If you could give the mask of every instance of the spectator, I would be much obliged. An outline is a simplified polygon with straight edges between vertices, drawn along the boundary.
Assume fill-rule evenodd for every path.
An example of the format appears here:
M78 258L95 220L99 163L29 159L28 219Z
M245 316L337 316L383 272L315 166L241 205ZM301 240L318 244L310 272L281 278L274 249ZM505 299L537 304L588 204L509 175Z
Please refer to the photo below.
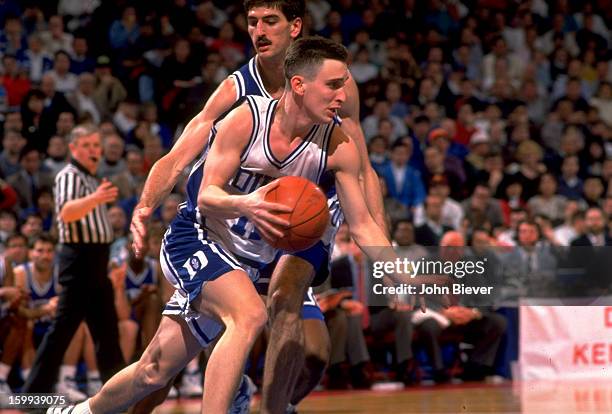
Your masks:
M464 213L469 222L475 227L481 226L486 222L490 223L493 227L497 227L503 224L503 214L498 200L491 197L491 191L487 184L483 183L476 184L476 186L471 196L462 202Z
M459 231L461 229L464 213L460 203L450 197L450 188L447 179L442 175L435 175L430 182L429 194L440 197L442 201L442 207L440 223L444 226ZM414 218L414 224L420 226L426 222L426 216L422 204L415 209Z
M144 183L146 177L144 174L144 160L142 151L137 148L128 148L126 152L125 161L126 168L121 172L110 177L110 181L119 189L119 200L135 197L139 196L138 190ZM104 159L108 162L108 159Z
M94 75L87 72L82 72L78 78L78 87L74 92L67 96L67 100L76 111L78 116L82 118L85 114L89 114L95 124L99 124L101 120L101 111L97 106L95 95L95 86L96 80Z
M572 241L582 235L584 231L584 212L579 209L579 203L574 200L566 201L564 212L564 222L554 229L554 236L560 246L569 246Z
M18 56L27 49L26 33L25 32L20 18L16 15L13 16L7 15L3 23L5 27L0 35L0 53Z
M94 96L97 108L99 108L102 118L110 117L115 111L119 105L127 96L126 90L119 80L112 75L110 57L103 55L97 58L95 72L96 80L96 84Z
M43 218L39 214L35 213L30 213L26 215L24 220L20 228L20 233L28 239L28 245L32 245L35 239L40 236L43 232Z
M67 163L68 159L68 146L65 138L61 136L55 135L49 141L46 155L47 155L43 162L43 166L50 174L53 178Z
M579 159L575 154L564 159L561 166L561 175L559 179L558 193L570 200L578 200L582 197L583 184L582 180L578 177L579 167Z
M19 160L21 168L20 171L8 177L7 182L14 188L18 195L19 201L19 208L22 210L34 205L38 192L43 188L50 188L53 184L53 178L50 173L42 169L42 164L41 155L35 147L27 146L20 151Z
M28 48L24 53L23 58L20 63L27 71L30 81L36 84L40 82L44 73L52 69L53 65L53 60L52 55L48 54L43 48L43 44L41 36L34 32L28 39Z
M71 57L70 72L76 75L79 75L85 72L94 73L96 62L93 58L89 56L89 47L87 37L80 34L74 37L73 46L73 53Z
M423 224L415 228L415 242L418 244L429 247L434 246L438 246L443 235L448 231L452 230L452 228L441 223L442 215L442 208L443 202L442 198L436 195L428 195L425 201L425 220Z
M530 295L545 296L553 296L552 287L557 267L557 261L550 248L550 244L544 242L541 228L534 220L523 220L518 223L516 241L518 245L503 257L504 267L502 292L503 300L513 300Z
M71 34L64 32L64 25L62 17L57 15L49 17L49 30L41 33L41 38L44 44L45 51L51 55L55 54L59 51L64 51L70 54L73 53L72 44L73 46L73 37Z
M137 17L135 8L131 6L127 6L123 11L120 19L115 20L111 25L109 31L109 39L111 48L120 53L123 52L131 46L135 44L140 34L140 29L137 21Z
M18 130L9 129L5 131L2 143L3 150L0 156L0 172L3 178L5 178L19 172L21 168L19 161L21 150L26 146L27 142Z
M592 176L585 179L584 183L583 192L583 199L587 207L601 207L602 199L605 189L603 185L600 177L596 176Z
M21 67L15 56L7 54L2 57L3 74L0 80L0 86L2 84L7 94L7 102L9 109L13 109L17 108L29 91L31 84L28 78L26 69Z
M370 359L362 328L362 319L367 310L363 302L359 300L358 288L360 284L360 277L359 267L364 265L360 260L360 254L349 234L346 225L342 225L336 236L335 245L338 249L334 254L334 258L331 263L331 269L329 281L320 289L322 293L318 295L320 299L330 334L332 348L330 358L328 389L346 389L348 385L341 366L347 359L350 365L350 380L354 389L370 389L371 382L365 371L365 365Z
M119 174L126 170L127 166L123 157L125 148L124 140L117 134L112 134L105 137L103 143L102 159L98 168L98 176L101 178L110 178L111 176Z
M65 50L59 50L54 55L54 60L53 69L47 73L55 80L55 87L57 91L66 94L74 92L77 88L78 83L78 79L75 74L70 72L70 55Z
M506 322L503 317L484 308L470 308L459 305L455 305L438 312L428 307L427 312L421 316L416 312L413 320L421 342L425 345L434 370L433 377L435 381L441 383L449 381L449 375L444 366L440 343L440 338L443 333L450 337L463 337L462 341L473 344L473 348L465 364L462 379L469 381L482 380L486 377L493 374L493 366L502 335L506 328ZM440 257L447 260L458 260L462 258L465 242L460 233L451 231L445 234L440 243L441 248Z
M401 142L397 142L393 146L390 157L390 161L378 170L379 175L383 177L386 183L390 196L394 198L404 205L411 209L422 203L425 197L425 191L420 173L409 165L411 151L410 147Z
M445 164L445 155L436 147L432 146L425 149L425 169L423 173L423 180L427 188L430 188L432 179L437 176L444 176L449 184L451 191L451 197L455 199L462 200L464 197L464 182L455 170L447 168Z
M566 198L556 194L557 190L557 184L556 177L550 173L546 173L540 176L539 189L539 194L529 199L528 204L530 212L534 215L542 214L546 216L554 222L561 222L564 218L566 203Z

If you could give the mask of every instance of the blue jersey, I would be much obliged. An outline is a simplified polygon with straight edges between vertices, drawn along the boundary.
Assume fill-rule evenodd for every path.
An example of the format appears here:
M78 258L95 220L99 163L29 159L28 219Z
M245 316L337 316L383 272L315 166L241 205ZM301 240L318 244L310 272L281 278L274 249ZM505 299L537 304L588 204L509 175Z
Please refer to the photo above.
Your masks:
M158 280L156 261L150 258L145 258L143 268L141 272L137 274L128 266L126 271L125 288L127 295L130 300L134 300L141 294L143 286L148 285L158 286Z
M52 272L52 277L44 285L40 285L34 278L32 262L28 262L22 265L26 275L26 288L30 298L29 305L30 308L37 308L46 304L54 297L59 294L59 284L58 279L59 277L58 266L54 266ZM36 323L48 323L52 320L52 316L46 315L37 320Z

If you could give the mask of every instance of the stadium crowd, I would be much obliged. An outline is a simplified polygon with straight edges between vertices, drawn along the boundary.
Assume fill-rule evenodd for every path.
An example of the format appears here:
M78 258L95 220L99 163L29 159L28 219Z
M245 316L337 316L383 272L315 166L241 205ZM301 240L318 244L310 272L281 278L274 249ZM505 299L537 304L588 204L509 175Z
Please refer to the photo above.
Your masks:
M606 1L538 0L404 0L308 0L303 34L327 36L346 45L351 55L350 71L359 86L362 124L372 163L380 177L391 236L398 247L414 257L422 256L423 246L467 247L530 272L553 273L556 265L551 249L561 246L612 246L612 34L606 23L612 22L612 10ZM68 162L67 136L76 124L95 123L103 135L103 157L97 176L110 180L119 190L118 200L108 209L115 235L108 271L114 285L122 354L130 362L150 340L159 322L161 306L171 293L157 262L162 236L184 198L184 185L178 185L159 210L151 226L147 259L138 261L130 250L128 225L149 169L171 146L189 120L198 113L218 84L253 55L241 2L184 0L146 1L0 0L0 115L2 142L0 157L0 247L2 251L0 394L17 390L31 367L35 351L56 309L57 282L53 270L56 223L53 188L54 177ZM369 388L373 380L394 378L408 385L426 379L446 383L458 375L465 380L482 380L496 374L510 379L509 361L517 360L517 308L461 305L444 308L433 305L423 315L403 305L368 307L367 278L361 256L344 230L337 235L330 280L318 292L332 338L332 354L326 384L329 388ZM57 388L79 401L99 388L100 381L88 328L84 323L67 350ZM197 359L176 384L182 396L202 393ZM607 274L597 282L597 294L605 293L612 284ZM85 365L87 388L74 377L83 377ZM495 248L511 248L504 258ZM256 362L250 370L257 377Z

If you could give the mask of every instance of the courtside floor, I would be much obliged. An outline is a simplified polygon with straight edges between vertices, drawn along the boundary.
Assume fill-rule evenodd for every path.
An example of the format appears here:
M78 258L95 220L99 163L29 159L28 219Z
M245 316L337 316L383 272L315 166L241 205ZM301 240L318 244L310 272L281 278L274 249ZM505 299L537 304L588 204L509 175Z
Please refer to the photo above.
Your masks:
M587 380L583 381L563 382L548 381L507 383L498 385L476 383L442 386L426 386L412 387L399 391L360 391L314 392L299 407L299 414L310 414L325 413L331 414L360 413L376 414L381 413L409 414L458 413L496 413L500 414L521 413L540 413L551 414L574 413L612 413L612 382L603 380ZM199 399L168 401L156 410L156 414L192 414L199 413L200 405ZM259 399L255 399L251 413L258 413Z

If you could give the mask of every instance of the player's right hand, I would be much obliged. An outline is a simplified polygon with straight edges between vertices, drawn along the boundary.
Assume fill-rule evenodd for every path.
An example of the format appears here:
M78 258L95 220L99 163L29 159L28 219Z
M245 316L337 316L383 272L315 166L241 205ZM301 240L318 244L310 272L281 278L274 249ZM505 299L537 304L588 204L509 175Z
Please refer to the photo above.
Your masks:
M45 306L45 311L50 315L55 315L57 308L59 297L57 296L53 296Z
M133 214L130 229L133 236L133 241L132 246L134 253L137 258L142 259L144 250L147 231L147 223L152 215L153 209L149 207L139 207L137 206Z
M265 195L279 185L279 182L276 180L243 197L242 209L244 214L255 226L262 237L267 240L274 240L285 235L284 229L289 227L289 221L279 216L279 214L292 212L293 208L280 203L276 203L265 201Z
M113 202L117 199L118 195L118 188L105 178L104 178L93 194L94 197L98 204L104 204Z

